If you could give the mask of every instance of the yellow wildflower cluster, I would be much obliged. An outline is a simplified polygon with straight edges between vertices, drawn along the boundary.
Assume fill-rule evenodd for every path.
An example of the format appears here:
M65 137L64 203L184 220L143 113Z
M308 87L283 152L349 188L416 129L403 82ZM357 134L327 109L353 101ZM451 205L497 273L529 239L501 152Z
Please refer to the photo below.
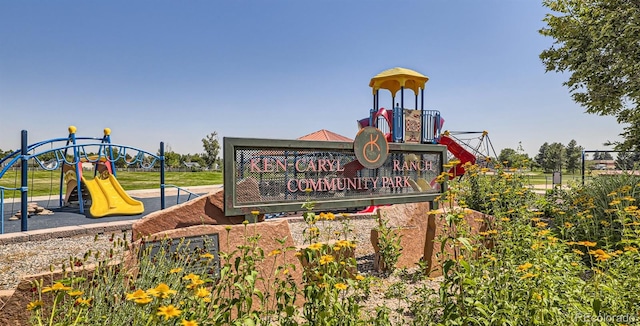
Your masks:
M321 213L320 212L319 217L321 220L325 220L330 221L335 220L335 215L333 213L329 212L327 213Z
M339 240L335 242L334 249L335 251L335 247L338 247L339 249L346 248L352 248L352 249L356 248L356 244L354 242L347 240Z
M521 275L520 280L531 278L538 276L538 274L534 274L526 271L533 267L534 267L534 265L528 262L517 267L518 271L522 272L526 272L522 277Z
M323 244L321 243L314 243L310 245L309 244L308 249L309 249L313 251L320 250L323 246Z
M490 230L486 231L478 232L479 235L484 236L496 235L499 232L496 230Z
M611 258L612 256L606 252L601 249L596 249L598 250L590 251L588 253L592 255L597 259L595 260L601 262Z
M192 282L185 287L189 289L194 289L201 285L205 283L206 282L199 277L201 276L191 273L183 277L183 280L187 280Z
M319 262L321 265L325 265L327 264L335 261L335 258L331 255L324 255L320 258Z
M43 293L53 292L52 293L66 292L66 294L72 297L78 297L75 301L76 305L84 306L88 306L92 304L93 299L80 297L84 292L80 290L75 290L71 287L67 286L60 282L56 282L51 286L43 287L41 291ZM28 303L26 308L31 311L39 309L43 307L44 303L40 300L36 300Z
M532 264L528 262L524 264L523 264L519 266L518 265L518 270L521 271L525 271L534 266L532 265L534 264Z

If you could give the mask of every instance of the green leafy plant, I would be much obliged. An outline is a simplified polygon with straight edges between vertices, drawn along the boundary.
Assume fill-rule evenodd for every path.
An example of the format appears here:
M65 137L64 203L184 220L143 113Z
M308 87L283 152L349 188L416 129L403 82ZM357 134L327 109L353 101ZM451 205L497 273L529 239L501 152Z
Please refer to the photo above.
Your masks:
M379 213L377 216L377 225L375 229L378 234L379 262L379 269L388 275L394 272L396 268L396 265L401 255L402 250L401 241L402 236L398 231L400 229L389 227L387 220Z

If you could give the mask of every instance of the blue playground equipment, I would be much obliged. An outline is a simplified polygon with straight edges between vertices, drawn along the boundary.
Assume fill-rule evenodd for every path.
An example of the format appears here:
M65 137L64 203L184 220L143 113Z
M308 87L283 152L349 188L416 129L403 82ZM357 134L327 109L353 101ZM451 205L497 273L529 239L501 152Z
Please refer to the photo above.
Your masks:
M123 190L116 178L116 162L122 160L127 167L133 166L148 170L158 164L160 171L160 191L161 209L165 208L165 184L164 143L160 142L159 155L133 147L111 143L111 130L105 127L103 137L77 137L75 126L69 126L69 137L46 140L28 145L26 129L21 132L21 147L0 160L0 180L10 170L20 170L20 185L12 188L0 187L0 234L4 233L5 191L20 191L20 207L21 231L28 231L28 175L29 163L47 171L54 171L60 169L59 206L62 207L72 199L77 200L80 213L84 214L89 195L91 201L90 214L93 218L111 215L140 215L144 210L142 203L130 198ZM92 166L93 179L85 178L83 174L83 166ZM44 162L41 157L50 157Z

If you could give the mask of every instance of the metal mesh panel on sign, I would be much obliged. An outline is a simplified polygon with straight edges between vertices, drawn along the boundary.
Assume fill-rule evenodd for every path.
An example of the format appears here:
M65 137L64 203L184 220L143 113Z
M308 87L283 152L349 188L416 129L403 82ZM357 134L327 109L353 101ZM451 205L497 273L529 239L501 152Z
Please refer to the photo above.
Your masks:
M280 149L256 149L236 148L235 157L236 203L241 204L266 203L275 203L292 201L354 199L420 192L429 193L438 193L441 186L433 181L440 172L440 155L436 153L416 153L408 154L391 152L389 157L381 167L374 169L368 169L359 164L352 150L302 150Z

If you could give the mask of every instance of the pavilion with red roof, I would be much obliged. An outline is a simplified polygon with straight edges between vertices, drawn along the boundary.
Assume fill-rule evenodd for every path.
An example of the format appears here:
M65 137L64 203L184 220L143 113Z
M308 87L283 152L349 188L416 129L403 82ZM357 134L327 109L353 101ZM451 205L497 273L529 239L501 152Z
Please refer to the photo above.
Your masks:
M322 129L304 136L298 138L297 140L321 141L334 141L349 142L353 142L353 139L343 136L325 129Z

